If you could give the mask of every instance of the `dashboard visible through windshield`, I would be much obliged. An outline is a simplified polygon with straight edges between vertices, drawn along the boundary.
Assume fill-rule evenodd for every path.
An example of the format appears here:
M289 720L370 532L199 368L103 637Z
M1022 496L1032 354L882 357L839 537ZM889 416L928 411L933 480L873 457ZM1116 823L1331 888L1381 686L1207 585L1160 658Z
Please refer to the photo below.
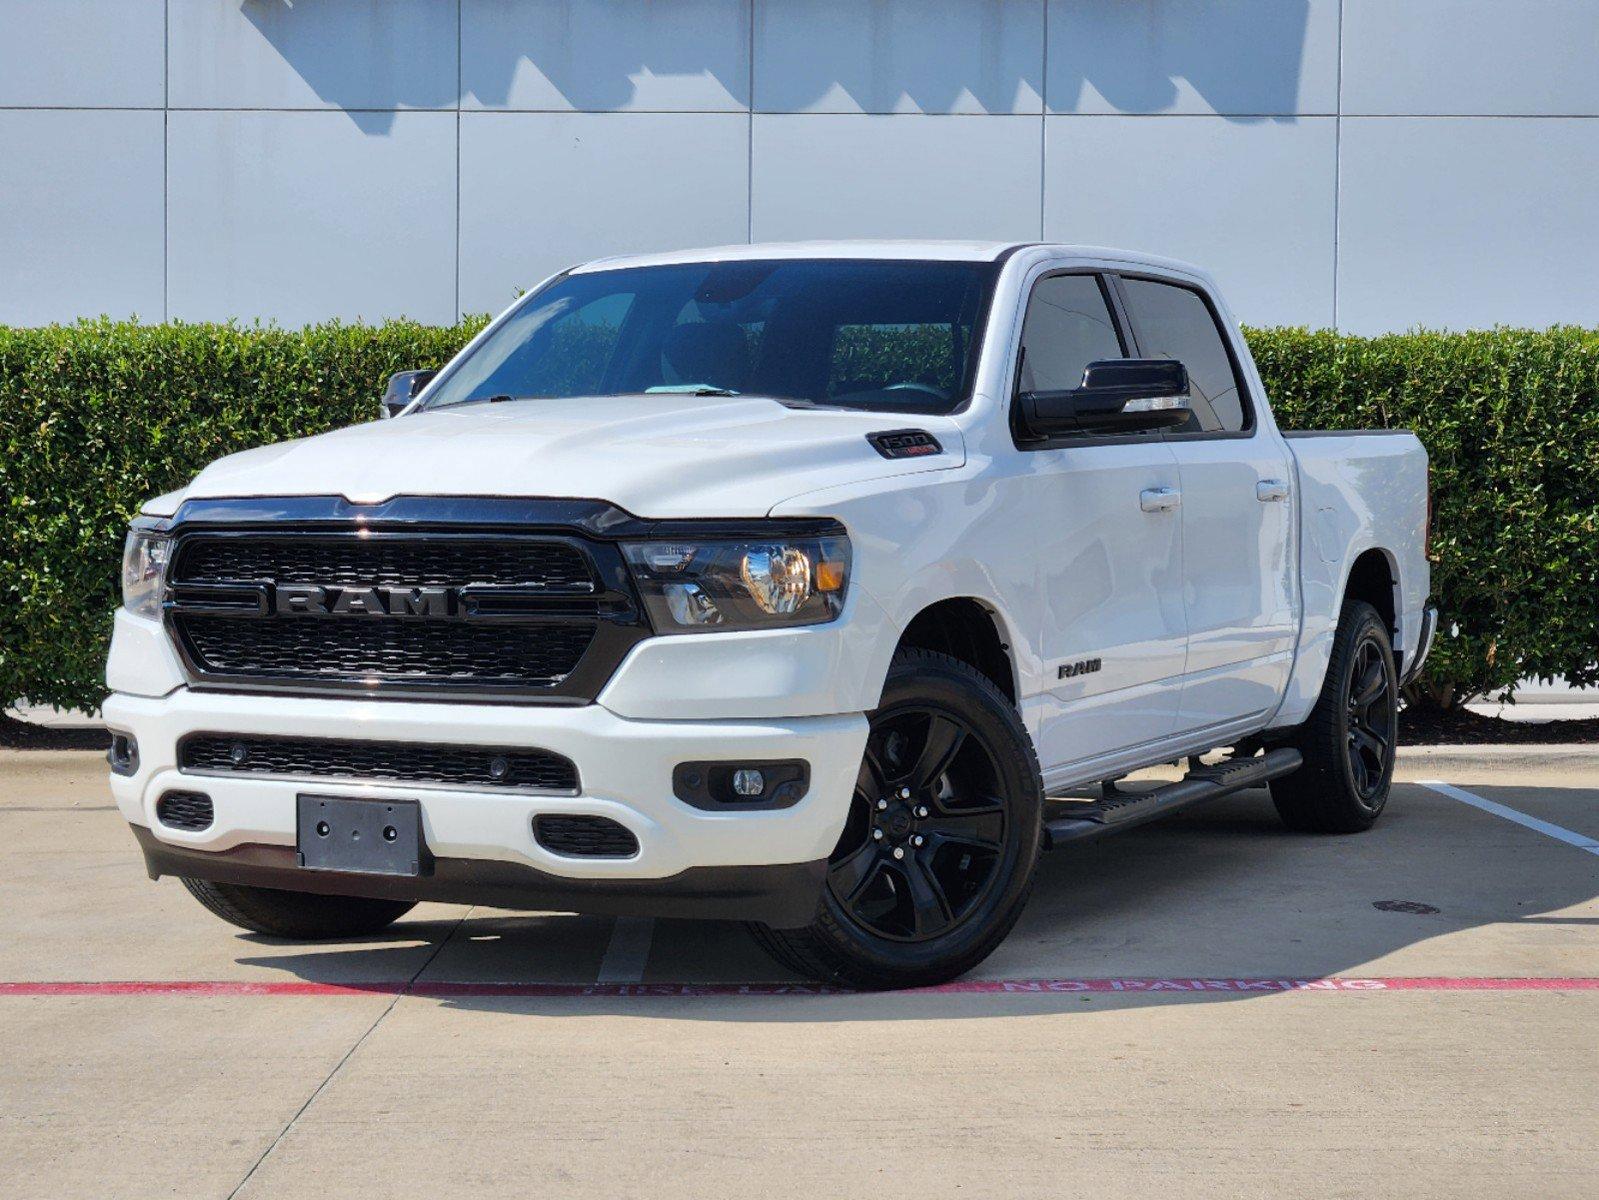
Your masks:
M948 413L967 400L997 265L983 262L846 259L778 259L634 267L563 275L529 296L436 382L424 407L430 410L467 403L596 396L652 394L759 395L794 404L915 413Z

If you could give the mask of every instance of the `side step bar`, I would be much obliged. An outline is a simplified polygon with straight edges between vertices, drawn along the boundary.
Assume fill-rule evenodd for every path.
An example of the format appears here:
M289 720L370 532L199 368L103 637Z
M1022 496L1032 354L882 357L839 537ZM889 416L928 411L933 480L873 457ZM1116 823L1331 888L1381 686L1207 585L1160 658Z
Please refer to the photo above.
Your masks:
M1099 802L1066 802L1056 807L1064 811L1045 820L1046 848L1105 836L1141 825L1201 802L1211 800L1266 783L1295 771L1303 762L1299 750L1279 748L1257 757L1233 760L1195 768L1181 780L1144 792L1113 792Z

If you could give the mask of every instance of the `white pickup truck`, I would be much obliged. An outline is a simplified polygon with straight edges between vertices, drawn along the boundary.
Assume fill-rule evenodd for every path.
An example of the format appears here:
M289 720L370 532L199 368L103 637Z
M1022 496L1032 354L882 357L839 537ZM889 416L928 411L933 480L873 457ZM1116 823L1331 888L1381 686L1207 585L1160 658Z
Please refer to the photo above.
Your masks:
M903 242L751 246L600 261L559 274L516 302L442 370L394 378L381 421L227 457L146 508L129 535L108 671L111 787L154 876L175 875L214 913L250 930L292 938L363 936L427 898L505 908L746 920L777 959L804 974L863 988L927 984L970 970L1003 939L1021 912L1041 850L1115 832L1199 801L1267 783L1281 817L1295 830L1363 831L1385 807L1394 761L1398 690L1425 659L1437 615L1429 605L1427 456L1410 433L1285 434L1277 429L1246 343L1208 276L1190 266L1121 251L1067 246ZM1116 783L1138 768L1187 760L1187 775L1156 787Z

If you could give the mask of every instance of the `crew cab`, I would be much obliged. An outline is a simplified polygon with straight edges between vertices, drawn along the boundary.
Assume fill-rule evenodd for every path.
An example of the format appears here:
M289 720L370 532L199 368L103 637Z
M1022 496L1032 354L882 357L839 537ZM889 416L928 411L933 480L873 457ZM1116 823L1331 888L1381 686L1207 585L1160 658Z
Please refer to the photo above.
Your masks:
M807 975L862 988L927 984L970 970L1003 939L1022 909L1040 852L1112 834L1193 803L1263 784L1291 828L1347 832L1371 827L1389 798L1400 686L1421 668L1437 618L1429 600L1425 449L1406 431L1328 434L1279 431L1246 343L1210 277L1193 266L1118 250L1041 244L839 243L750 246L610 259L566 270L520 298L443 368L394 377L378 421L226 457L146 507L129 534L108 669L111 787L154 877L176 875L213 912L247 929L290 938L360 937L427 899L521 909L744 920L779 961ZM1173 762L1187 774L1156 786L1117 783L1131 772Z

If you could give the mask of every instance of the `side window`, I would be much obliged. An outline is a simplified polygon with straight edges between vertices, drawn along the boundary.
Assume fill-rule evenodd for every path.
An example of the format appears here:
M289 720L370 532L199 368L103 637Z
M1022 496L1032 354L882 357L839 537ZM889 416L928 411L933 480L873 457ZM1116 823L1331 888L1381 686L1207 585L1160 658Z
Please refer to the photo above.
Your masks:
M1123 294L1144 357L1179 360L1188 368L1194 416L1180 432L1244 431L1249 424L1240 383L1218 324L1203 296L1191 288L1143 279L1122 279Z
M1081 386L1084 370L1090 362L1126 357L1098 276L1085 274L1068 274L1044 277L1034 286L1024 320L1022 336L1023 357L1019 385L1022 391L1070 390Z

